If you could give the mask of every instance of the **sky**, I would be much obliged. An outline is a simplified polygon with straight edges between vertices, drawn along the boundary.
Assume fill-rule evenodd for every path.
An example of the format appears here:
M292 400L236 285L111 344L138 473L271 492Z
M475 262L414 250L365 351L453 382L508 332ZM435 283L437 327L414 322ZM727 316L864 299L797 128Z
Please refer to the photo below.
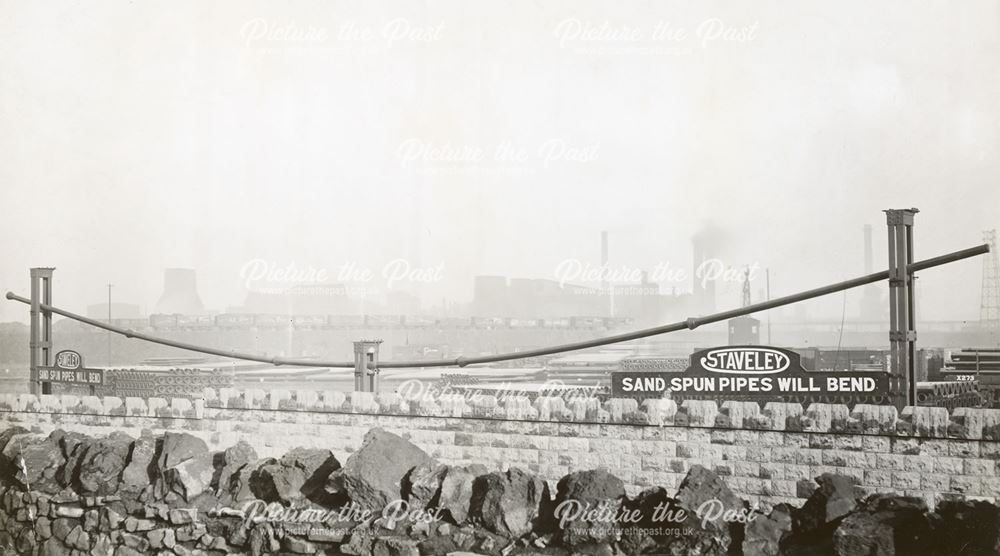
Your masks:
M0 290L28 294L28 267L55 266L54 303L75 312L105 300L109 281L117 299L153 311L167 267L196 267L201 298L213 310L243 303L250 264L278 270L270 280L284 283L319 272L380 291L413 291L429 308L442 300L469 301L475 274L555 278L566 260L598 266L601 230L610 232L609 268L652 268L657 264L691 270L691 237L708 228L725 238L717 256L728 266L770 268L772 295L788 293L863 274L862 225L873 225L876 270L886 268L884 209L916 207L915 246L918 259L980 244L984 229L1000 227L1000 4L991 1L773 2L423 1L169 2L1 2L0 26ZM922 273L918 289L922 318L944 320L978 319L982 261L975 259ZM25 306L3 300L0 321L26 320ZM840 296L809 305L817 315L840 315ZM720 290L721 308L739 303L737 285ZM690 289L690 282L667 282L663 288Z

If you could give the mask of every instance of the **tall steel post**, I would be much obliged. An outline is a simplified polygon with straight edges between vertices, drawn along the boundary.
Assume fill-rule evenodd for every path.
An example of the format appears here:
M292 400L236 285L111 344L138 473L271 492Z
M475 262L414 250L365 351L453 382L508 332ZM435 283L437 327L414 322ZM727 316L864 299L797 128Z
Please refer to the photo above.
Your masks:
M898 406L916 405L916 342L914 276L907 269L913 261L913 232L914 216L919 209L885 209L888 232L889 289L890 329L889 333L891 366L890 386L894 391Z
M52 348L52 341L51 330L52 316L51 312L41 310L41 304L52 305L52 275L55 268L47 267L30 268L30 315L29 348L30 381L29 390L31 394L51 394L51 382L39 383L38 374L39 366L51 366Z
M355 386L354 390L361 392L378 392L378 365L379 347L383 340L362 340L354 342L355 367L354 368Z

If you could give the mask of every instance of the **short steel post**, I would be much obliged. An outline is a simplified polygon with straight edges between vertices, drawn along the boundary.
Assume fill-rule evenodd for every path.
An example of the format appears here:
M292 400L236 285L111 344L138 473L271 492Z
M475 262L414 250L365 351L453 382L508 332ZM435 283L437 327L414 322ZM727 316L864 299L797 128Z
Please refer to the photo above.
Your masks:
M39 367L51 365L52 345L51 327L52 319L52 313L41 309L41 305L51 305L52 289L51 285L54 268L48 267L30 268L30 290L31 294L30 315L29 346L30 354L29 358L30 374L29 392L33 394L51 394L51 382L39 383L38 374Z
M379 372L378 365L379 347L383 340L362 340L354 342L355 365L354 369L355 385L355 391L364 392L377 392L379 384L378 377Z

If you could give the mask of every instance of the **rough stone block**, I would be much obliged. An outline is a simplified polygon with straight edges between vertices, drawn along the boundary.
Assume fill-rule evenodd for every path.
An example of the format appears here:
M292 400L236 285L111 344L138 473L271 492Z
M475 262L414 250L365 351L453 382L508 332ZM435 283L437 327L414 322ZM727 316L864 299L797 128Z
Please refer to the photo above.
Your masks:
M343 407L347 398L343 392L335 391L324 391L322 395L322 405L324 409L332 411L340 411Z
M354 413L377 413L379 410L379 406L374 397L374 393L370 392L350 392L348 395L347 405L350 411Z
M770 416L773 430L789 430L788 424L789 418L795 419L803 415L803 406L799 403L773 402L766 402L763 413Z
M556 396L539 396L534 403L534 408L538 411L539 419L544 420L551 420L565 411L565 404L563 398Z
M997 462L989 459L972 458L964 460L964 475L974 475L989 476L993 477L997 476Z
M851 414L852 417L861 423L863 432L871 434L878 433L890 433L895 431L898 414L897 409L893 406L866 404L857 404Z
M979 450L981 442L976 441L963 441L955 440L948 443L948 455L952 457L974 458L978 458L980 454Z
M762 446L747 446L747 461L760 463L767 462L773 462L771 455L773 448Z
M913 472L908 472L898 471L892 473L892 487L899 489L919 489L921 484L921 477L919 473Z
M893 471L878 469L866 469L864 473L862 484L866 486L875 487L891 487L892 485Z
M976 496L981 495L982 491L983 481L983 477L951 476L951 491L956 493Z
M677 412L677 405L675 401L668 399L647 399L642 402L642 407L649 417L649 423L653 425L663 425L672 422L674 416Z
M624 415L638 410L638 403L635 399L627 398L613 398L606 401L603 409L609 413L611 422L623 422Z
M807 448L805 449L798 449L796 452L796 459L795 463L803 465L819 465L823 463L823 456L824 450L811 448Z
M908 406L903 409L901 417L904 420L911 423L917 436L939 438L947 438L948 427L951 423L947 408L924 406Z
M791 447L775 447L771 449L771 460L775 463L787 463L792 464L797 463L797 456L799 452L799 449Z
M38 395L38 411L46 413L58 413L62 411L62 404L59 396L51 395Z
M715 420L719 412L718 407L714 401L708 400L686 400L681 404L687 416L688 424L692 426L714 426Z
M846 450L859 451L863 449L863 436L859 434L847 434L843 435L836 435L833 440L833 446L835 449Z
M891 440L889 437L881 436L864 436L862 439L862 450L867 453L887 453L891 451Z
M772 480L771 483L772 492L776 495L785 497L794 498L798 496L797 482L790 480Z
M933 458L934 464L934 472L937 473L947 475L958 475L963 473L964 469L963 458L947 457L938 457Z
M161 415L163 411L168 410L169 406L166 399L153 397L146 400L146 405L147 411L146 416L151 417L157 417Z
M833 420L845 419L850 415L847 406L842 404L811 403L805 413L805 415L811 422L811 426L808 430L820 432L831 432Z
M298 408L304 410L312 410L319 407L319 392L312 390L300 390L293 393L296 400Z
M83 396L80 400L80 407L84 413L96 415L103 413L103 404L101 400L98 396ZM22 395L22 398L28 399L28 396L35 397L30 395Z
M728 430L713 430L711 433L711 443L716 444L722 444L731 445L735 443L736 435L736 431Z
M503 406L505 416L509 419L521 420L537 418L537 412L532 406L529 398L525 396L511 396L504 399Z
M18 411L29 412L34 412L38 411L39 405L39 400L36 394L18 394L16 405Z
M767 478L760 476L760 469L761 465L759 463L753 462L734 461L732 465L734 474L738 476L752 478Z
M921 473L920 488L927 491L945 492L949 489L950 483L950 477L947 475L935 473Z
M728 416L733 427L740 428L744 428L744 421L760 416L760 407L757 401L740 401L728 400L722 403L722 411L725 411Z
M266 408L272 410L283 409L285 408L292 409L287 402L293 399L290 391L285 389L275 389L268 392L266 399Z
M115 415L123 412L124 401L122 398L115 396L107 396L102 399L102 412L107 415Z
M170 408L172 413L176 416L180 417L193 410L193 405L190 399L184 398L172 398L170 402Z
M881 470L896 471L901 471L906 470L907 466L906 459L908 457L900 454L876 454L876 468Z

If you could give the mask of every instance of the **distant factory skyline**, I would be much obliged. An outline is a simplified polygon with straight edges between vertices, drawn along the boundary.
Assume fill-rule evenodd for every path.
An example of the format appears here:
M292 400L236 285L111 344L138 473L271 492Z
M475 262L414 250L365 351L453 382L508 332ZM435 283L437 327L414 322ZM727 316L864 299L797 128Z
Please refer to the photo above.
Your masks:
M379 271L349 262L333 268L250 260L240 268L242 300L233 304L209 297L206 304L199 293L197 268L165 268L162 273L162 290L154 297L114 300L114 317L129 318L160 313L175 314L246 313L295 314L352 314L375 313L500 316L533 318L561 316L629 316L651 324L663 319L705 314L738 306L735 298L747 276L753 302L765 299L771 271L759 262L738 266L728 265L714 254L725 251L721 232L714 228L692 236L691 261L686 265L672 265L669 261L657 263L650 269L613 262L608 233L601 231L599 257L592 262L586 259L566 259L559 263L551 274L532 276L502 275L470 275L467 296L447 296L428 302L417 295L415 285L432 284L446 279L443 266L414 268L404 259L393 259ZM884 291L877 285L853 291L850 308L843 307L844 314L854 320L874 321L886 318ZM866 224L859 236L865 275L874 269L872 227ZM107 317L107 301L88 304L86 313L95 318ZM776 296L792 292L775 292Z
M26 294L28 267L55 266L55 301L77 311L104 299L108 282L114 299L153 307L161 293L163 268L196 268L203 303L220 309L244 304L247 292L241 270L254 260L348 272L380 274L391 261L402 260L425 279L394 283L430 307L447 298L469 303L477 274L550 279L567 259L600 264L602 230L609 233L609 264L647 270L691 267L693 237L715 229L722 243L718 258L734 268L757 263L770 269L772 294L800 291L864 273L861 227L872 224L875 269L886 269L885 209L919 207L914 238L918 260L981 243L982 231L999 227L1000 75L993 70L1000 51L995 4L981 0L954 5L807 1L791 7L707 4L680 9L667 4L628 8L595 2L488 4L358 4L304 2L286 9L227 0L211 5L183 0L146 8L39 3L11 3L1 24L0 74L9 86L0 87L0 205L7 208L0 222L0 289ZM978 319L982 262L970 260L920 274L916 294L927 319ZM394 20L420 31L390 41L339 33L343 27L383 29ZM803 305L812 314L840 317L844 296L832 296ZM27 311L15 303L0 303L0 321L23 320ZM719 307L740 304L739 286L717 290ZM707 21L724 28L711 41L694 33ZM287 28L328 30L308 36L289 36ZM623 43L619 28L645 31ZM181 21L198 21L197 30L177 32ZM849 292L846 306L853 311L862 292Z

